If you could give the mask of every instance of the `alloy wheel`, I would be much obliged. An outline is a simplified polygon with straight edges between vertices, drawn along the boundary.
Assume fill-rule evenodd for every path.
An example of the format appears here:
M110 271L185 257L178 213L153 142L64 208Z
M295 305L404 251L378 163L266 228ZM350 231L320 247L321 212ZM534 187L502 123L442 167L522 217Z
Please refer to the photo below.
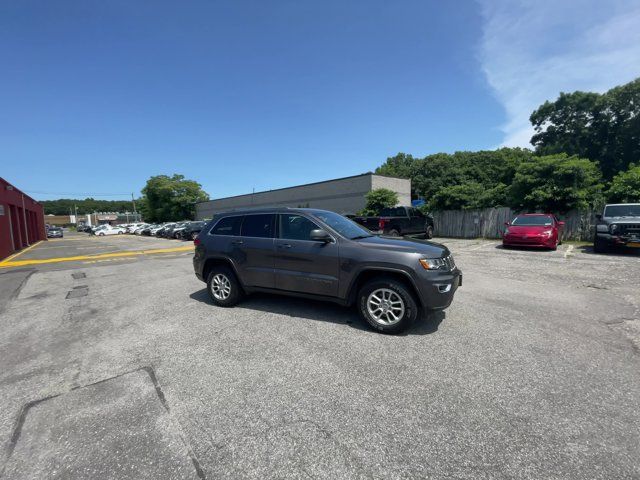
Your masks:
M225 300L230 297L231 291L231 282L224 274L218 273L213 278L211 282L211 292L214 298L218 300Z
M373 320L381 325L389 326L397 323L402 320L405 313L405 301L395 291L385 288L380 288L370 293L366 302L367 311Z

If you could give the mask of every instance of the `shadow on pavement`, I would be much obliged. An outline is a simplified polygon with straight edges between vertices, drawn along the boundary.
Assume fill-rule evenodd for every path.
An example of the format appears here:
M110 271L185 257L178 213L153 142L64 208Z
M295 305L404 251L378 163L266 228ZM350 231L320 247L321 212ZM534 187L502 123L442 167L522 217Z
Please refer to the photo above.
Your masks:
M593 245L582 245L575 248L583 253L599 256L615 256L619 257L640 256L640 248L620 247L614 249L610 248L606 252L602 253L596 253L593 248Z
M356 311L355 307L345 307L329 302L324 302L280 295L261 293L256 293L248 296L235 308L251 310L331 323L346 324L355 329L374 332L363 319L362 320ZM418 319L408 330L400 335L426 335L436 332L440 324L445 318L445 311L423 313ZM205 288L190 294L190 298L197 301L213 305Z

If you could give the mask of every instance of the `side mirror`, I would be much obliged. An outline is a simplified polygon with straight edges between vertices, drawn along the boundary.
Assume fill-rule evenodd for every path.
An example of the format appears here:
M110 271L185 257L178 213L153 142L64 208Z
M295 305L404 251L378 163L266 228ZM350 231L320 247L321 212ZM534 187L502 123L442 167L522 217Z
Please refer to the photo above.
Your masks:
M510 226L510 222L505 222L504 225L506 226Z
M596 216L595 216L597 220L602 220L602 214L596 214Z
M314 241L322 242L327 243L331 242L332 238L327 232L321 229L315 229L310 232L310 239Z
M564 226L565 224L565 222L563 221L558 221L558 225L560 226Z

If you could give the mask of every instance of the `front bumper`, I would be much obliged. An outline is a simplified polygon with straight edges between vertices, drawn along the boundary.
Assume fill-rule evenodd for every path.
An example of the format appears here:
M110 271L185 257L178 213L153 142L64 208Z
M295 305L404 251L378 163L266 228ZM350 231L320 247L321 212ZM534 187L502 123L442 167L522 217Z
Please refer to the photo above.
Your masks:
M508 235L503 237L503 246L511 246L532 247L549 248L555 246L555 240L553 236L533 235Z
M456 291L462 284L462 273L457 267L451 271L447 272L427 271L421 272L418 288L420 295L422 305L428 310L440 310L448 308L452 302Z
M627 236L629 237L613 235L606 233L596 233L596 241L604 242L607 246L614 247L621 247L640 248L640 238Z

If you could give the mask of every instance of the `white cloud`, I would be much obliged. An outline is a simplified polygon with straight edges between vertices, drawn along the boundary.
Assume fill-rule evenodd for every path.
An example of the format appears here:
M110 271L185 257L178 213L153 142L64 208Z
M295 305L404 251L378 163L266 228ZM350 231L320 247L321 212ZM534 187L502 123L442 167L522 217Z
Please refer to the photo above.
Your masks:
M529 119L530 114L546 100L554 100L561 91L570 92L577 90L602 92L640 76L640 3L636 0L479 0L484 22L480 58L485 75L498 100L505 108L507 121L502 127L505 146L530 146L529 141L533 132Z

